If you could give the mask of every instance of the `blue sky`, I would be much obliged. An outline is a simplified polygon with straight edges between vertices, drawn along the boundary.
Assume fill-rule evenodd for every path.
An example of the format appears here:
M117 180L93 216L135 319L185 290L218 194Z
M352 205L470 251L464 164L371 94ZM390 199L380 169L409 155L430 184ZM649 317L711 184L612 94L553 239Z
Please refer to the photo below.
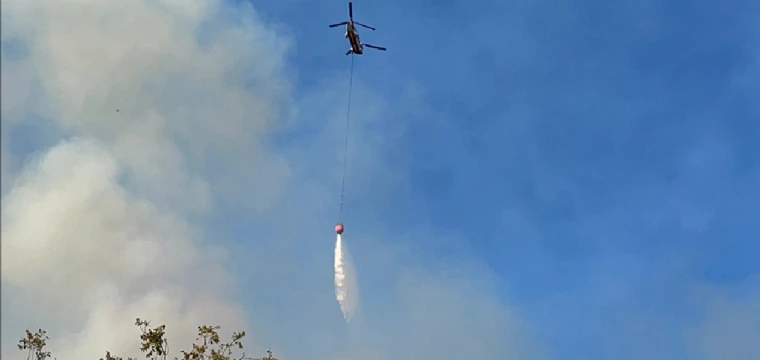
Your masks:
M699 1L604 3L585 1L536 2L354 1L355 18L378 28L378 32L362 31L363 41L389 47L388 53L369 51L357 61L356 77L389 98L411 83L426 101L424 111L388 122L408 121L406 131L379 150L409 176L410 190L382 204L348 204L356 219L370 205L387 222L404 228L421 222L463 238L467 256L478 257L497 273L499 294L516 302L530 323L563 359L627 358L617 351L635 353L641 342L621 340L633 336L661 336L663 340L654 344L664 358L691 358L678 332L698 322L705 304L692 297L695 284L756 289L760 263L760 201L760 132L757 81L757 4L746 1L705 2ZM340 56L346 45L341 32L324 27L345 17L344 2L262 1L256 5L270 19L288 24L299 47L293 60L303 87L348 67L349 60ZM434 239L418 239L437 256L456 259L461 248ZM625 325L645 317L649 331L631 335Z
M240 2L220 16L198 17L198 42L239 57L215 59L242 78L253 98L267 105L239 105L258 112L236 116L237 98L208 97L206 102L185 105L208 95L201 86L218 74L195 74L205 60L184 59L197 66L175 69L172 85L142 82L138 89L166 89L149 102L155 112L165 114L164 130L175 138L177 154L153 144L175 144L159 136L145 150L182 158L175 172L207 181L215 205L211 211L190 210L156 195L156 169L141 173L140 162L113 150L115 160L142 177L118 181L129 194L139 194L201 228L208 242L219 243L231 253L225 265L237 283L232 291L260 341L296 359L310 355L327 360L337 353L388 354L396 350L420 359L445 358L475 346L486 359L523 355L529 359L748 359L760 352L751 339L760 329L760 149L760 50L759 3L745 0L598 3L589 1L354 1L354 19L378 28L374 32L361 28L362 41L389 48L387 52L368 51L355 59L352 125L345 222L347 240L359 273L362 313L356 324L344 325L332 295L332 227L336 215L349 58L342 30L326 27L348 16L344 1L264 0L253 2L257 18ZM42 154L70 134L117 144L130 125L108 132L94 120L78 125L71 114L112 124L143 123L114 120L110 110L77 113L72 107L45 105L31 94L21 111L3 107L3 139L10 137L13 173L33 154ZM23 36L24 18L12 23L3 17L3 68L47 52L22 51L44 43ZM119 82L112 97L82 100L140 119L146 100L128 102ZM41 60L32 65L33 91L44 92L48 71ZM230 39L218 36L237 24L252 34L266 28L265 35ZM283 111L271 121L247 121L276 108ZM38 129L57 119L66 119L45 132ZM168 6L175 16L193 16ZM124 49L146 49L125 41ZM189 111L178 115L173 112L184 105ZM198 140L195 130L213 140Z

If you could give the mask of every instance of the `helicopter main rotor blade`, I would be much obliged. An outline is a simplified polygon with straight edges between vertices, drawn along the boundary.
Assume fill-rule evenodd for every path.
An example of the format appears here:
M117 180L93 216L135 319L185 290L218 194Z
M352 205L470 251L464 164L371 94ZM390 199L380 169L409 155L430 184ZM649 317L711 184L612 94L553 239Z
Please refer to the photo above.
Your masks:
M342 26L348 24L348 22L346 21L343 22L329 25L330 29L331 28L339 26Z
M367 28L374 31L375 30L376 30L375 28L358 22L354 22L354 24Z
M352 2L350 2L348 3L349 13L349 18L352 19L353 19Z
M369 44L363 43L365 44L361 44L366 47L375 49L383 51L384 51L388 50L384 47L377 46Z

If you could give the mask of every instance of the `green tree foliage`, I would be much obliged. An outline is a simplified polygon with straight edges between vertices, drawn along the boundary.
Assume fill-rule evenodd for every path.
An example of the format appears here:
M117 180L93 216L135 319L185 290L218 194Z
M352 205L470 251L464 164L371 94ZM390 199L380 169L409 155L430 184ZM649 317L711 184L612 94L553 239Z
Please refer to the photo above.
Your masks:
M242 342L245 332L234 332L229 342L222 341L218 333L220 326L198 326L198 336L190 351L181 351L182 357L173 357L173 360L280 360L273 356L272 352L268 349L266 357L254 359L245 355ZM137 318L135 324L140 330L141 345L140 349L145 355L146 359L153 360L169 360L169 345L166 337L166 325L151 327L149 321ZM19 341L18 349L27 353L27 360L45 360L51 357L51 353L45 350L49 338L44 330L40 329L35 333L26 330L26 336ZM107 350L105 357L98 360L124 360L123 358L114 356ZM138 360L132 357L125 360Z
M20 340L19 339L18 346L19 350L27 352L27 360L45 360L51 356L50 352L45 352L45 347L49 338L46 334L46 331L39 329L36 333L32 333L28 330L26 330L26 336Z

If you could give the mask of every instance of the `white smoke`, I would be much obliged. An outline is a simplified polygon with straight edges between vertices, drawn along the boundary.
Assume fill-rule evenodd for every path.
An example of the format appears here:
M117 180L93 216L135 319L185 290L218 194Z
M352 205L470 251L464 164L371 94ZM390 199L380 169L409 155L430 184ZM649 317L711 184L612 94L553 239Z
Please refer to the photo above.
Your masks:
M133 325L136 317L152 320L153 325L166 324L173 355L193 342L197 325L220 325L226 331L249 330L249 347L258 338L246 326L247 315L230 296L235 287L226 268L227 259L221 247L207 243L202 219L220 200L244 189L246 201L264 207L279 195L276 187L258 185L286 183L282 163L262 151L261 139L277 119L280 105L288 101L288 83L279 72L287 43L260 24L251 6L231 9L219 1L138 0L123 2L92 0L59 1L9 0L2 2L3 38L23 45L27 58L2 60L3 181L2 222L2 358L16 358L15 338L22 336L25 329L45 328L52 337L50 350L60 359L97 359L108 350L120 356L136 355L139 330ZM13 155L7 143L9 127L24 125L51 142ZM44 116L48 121L42 127L28 119ZM18 164L20 169L11 175L7 163ZM261 168L269 169L265 174L252 175ZM221 176L205 170L211 165ZM203 44L196 38L203 28Z
M338 234L336 239L334 265L334 277L336 298L340 305L345 321L350 322L354 315L357 309L359 300L358 295L356 272L347 249L342 241L342 235Z
M98 358L107 349L119 353L134 351L137 347L134 319L140 317L169 324L172 343L188 344L197 321L213 321L227 326L242 327L240 309L224 297L229 279L219 264L223 260L214 249L197 244L197 232L177 214L159 211L152 203L129 194L117 181L121 169L115 158L102 146L95 141L79 139L57 145L36 162L29 165L18 183L2 201L2 278L11 294L34 299L33 303L44 312L57 313L40 325L50 324L50 320L86 319L81 328L56 329L56 354L62 358Z

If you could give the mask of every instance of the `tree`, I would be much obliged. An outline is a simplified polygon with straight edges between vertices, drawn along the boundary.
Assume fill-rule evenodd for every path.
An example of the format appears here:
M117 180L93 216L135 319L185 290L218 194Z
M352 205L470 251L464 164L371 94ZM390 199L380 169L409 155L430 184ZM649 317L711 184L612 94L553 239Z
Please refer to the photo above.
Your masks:
M49 338L46 334L46 331L39 329L36 333L32 333L28 330L26 330L26 336L19 341L18 346L19 350L27 352L27 360L44 360L52 355L48 352L44 351Z
M190 351L181 351L182 357L174 357L173 360L280 360L273 356L271 350L267 350L267 357L255 359L246 356L243 350L242 338L245 336L245 332L233 332L230 342L223 342L218 334L219 326L198 326L198 336ZM137 318L135 324L140 330L141 350L149 360L169 360L169 345L165 335L166 326L162 325L152 328L149 321ZM51 356L50 352L45 351L49 338L44 330L40 329L34 334L27 330L26 336L19 341L18 346L19 350L27 352L27 360L45 360ZM110 351L106 351L106 355L98 360L124 360L120 357L111 356ZM242 353L238 356L233 354L237 351ZM127 358L126 360L138 360L134 358Z

